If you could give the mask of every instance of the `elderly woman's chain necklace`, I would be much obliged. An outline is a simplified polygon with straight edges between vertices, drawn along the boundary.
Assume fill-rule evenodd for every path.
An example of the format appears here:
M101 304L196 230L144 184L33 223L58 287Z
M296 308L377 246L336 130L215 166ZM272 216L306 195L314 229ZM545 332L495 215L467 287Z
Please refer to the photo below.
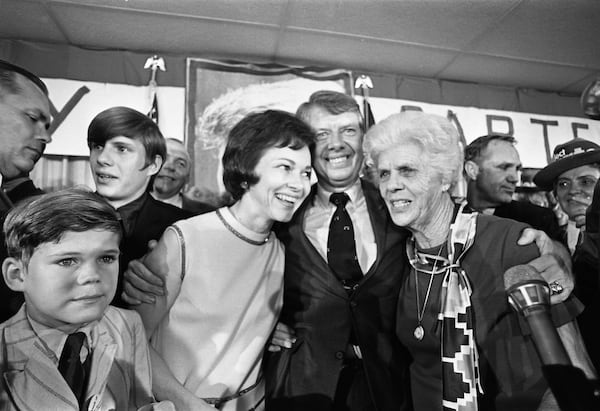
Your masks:
M445 244L442 244L435 260L431 271L427 289L422 308L420 305L419 292L418 271L426 272L418 269L416 265L413 266L415 275L415 282L417 314L417 326L413 333L414 337L419 341L423 340L424 334L424 330L422 322L431 291L434 276L435 276L438 261ZM419 256L416 250L416 244L415 246L415 255Z

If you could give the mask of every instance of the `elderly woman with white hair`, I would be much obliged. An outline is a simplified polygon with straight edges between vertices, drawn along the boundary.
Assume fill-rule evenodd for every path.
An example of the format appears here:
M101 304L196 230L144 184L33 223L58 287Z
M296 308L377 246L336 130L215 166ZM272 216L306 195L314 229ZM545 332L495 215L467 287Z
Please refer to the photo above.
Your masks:
M406 250L410 263L400 295L397 314L397 336L414 357L409 370L415 411L427 411L447 409L474 410L533 410L554 404L554 400L542 375L541 366L531 341L521 330L518 316L509 306L503 278L506 270L517 265L525 264L539 255L535 245L518 246L517 241L526 224L496 217L464 212L464 205L454 203L450 193L462 170L463 154L456 129L444 117L418 112L406 112L391 116L371 128L365 138L365 149L368 159L377 171L380 191L394 223L409 230L413 237L407 241ZM577 350L584 350L580 343L570 315L564 315L554 323L571 337L566 351L574 357ZM587 364L582 366L592 378L593 373ZM584 363L577 358L575 364Z

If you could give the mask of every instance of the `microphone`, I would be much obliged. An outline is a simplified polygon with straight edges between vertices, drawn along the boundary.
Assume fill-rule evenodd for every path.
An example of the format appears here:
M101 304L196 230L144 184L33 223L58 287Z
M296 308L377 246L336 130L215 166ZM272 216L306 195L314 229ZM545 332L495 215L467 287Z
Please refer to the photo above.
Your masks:
M588 380L582 370L573 366L551 318L550 309L550 290L548 285L541 275L532 265L517 265L507 270L504 275L504 282L509 302L513 309L524 316L531 330L531 337L542 364L542 372L559 406L562 411L590 411L600 409L600 400L592 382Z
M550 288L539 272L532 265L518 265L508 269L504 275L504 282L509 302L516 312L523 314L531 330L531 336L541 361L543 365L559 364L566 365L572 365L569 358L552 321L550 313Z

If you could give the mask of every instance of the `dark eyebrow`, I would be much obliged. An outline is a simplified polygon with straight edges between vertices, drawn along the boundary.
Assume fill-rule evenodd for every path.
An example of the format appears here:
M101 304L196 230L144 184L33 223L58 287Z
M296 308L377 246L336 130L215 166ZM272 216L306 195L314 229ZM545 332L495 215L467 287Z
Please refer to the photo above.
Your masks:
M125 137L128 140L124 140L118 139L120 140L114 140L114 136L112 139L107 140L107 144L109 141L111 144L118 145L135 147L135 144L131 138Z

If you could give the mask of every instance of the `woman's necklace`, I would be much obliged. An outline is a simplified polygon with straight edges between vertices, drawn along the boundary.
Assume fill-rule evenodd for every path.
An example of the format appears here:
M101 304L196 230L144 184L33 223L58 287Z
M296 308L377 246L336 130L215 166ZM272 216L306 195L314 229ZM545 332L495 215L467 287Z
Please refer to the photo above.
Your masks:
M420 342L424 336L424 329L422 325L422 322L431 291L434 276L437 274L436 270L439 259L445 244L444 242L440 248L437 255L434 260L433 266L431 272L425 297L422 308L420 302L419 294L418 271L426 273L428 271L419 270L415 264L412 264L412 260L410 260L414 270L415 278L416 301L417 315L417 326L413 333L414 337ZM414 245L416 264L420 260L428 261L425 256L420 255L416 249L416 245Z
M234 228L225 218L221 213L220 210L216 210L216 214L226 228L237 237L242 240L253 245L259 246L267 243L270 237L270 233L265 233L266 237L262 240L255 240L246 236L239 231ZM230 211L233 218L241 224L243 225L235 215L230 208Z

